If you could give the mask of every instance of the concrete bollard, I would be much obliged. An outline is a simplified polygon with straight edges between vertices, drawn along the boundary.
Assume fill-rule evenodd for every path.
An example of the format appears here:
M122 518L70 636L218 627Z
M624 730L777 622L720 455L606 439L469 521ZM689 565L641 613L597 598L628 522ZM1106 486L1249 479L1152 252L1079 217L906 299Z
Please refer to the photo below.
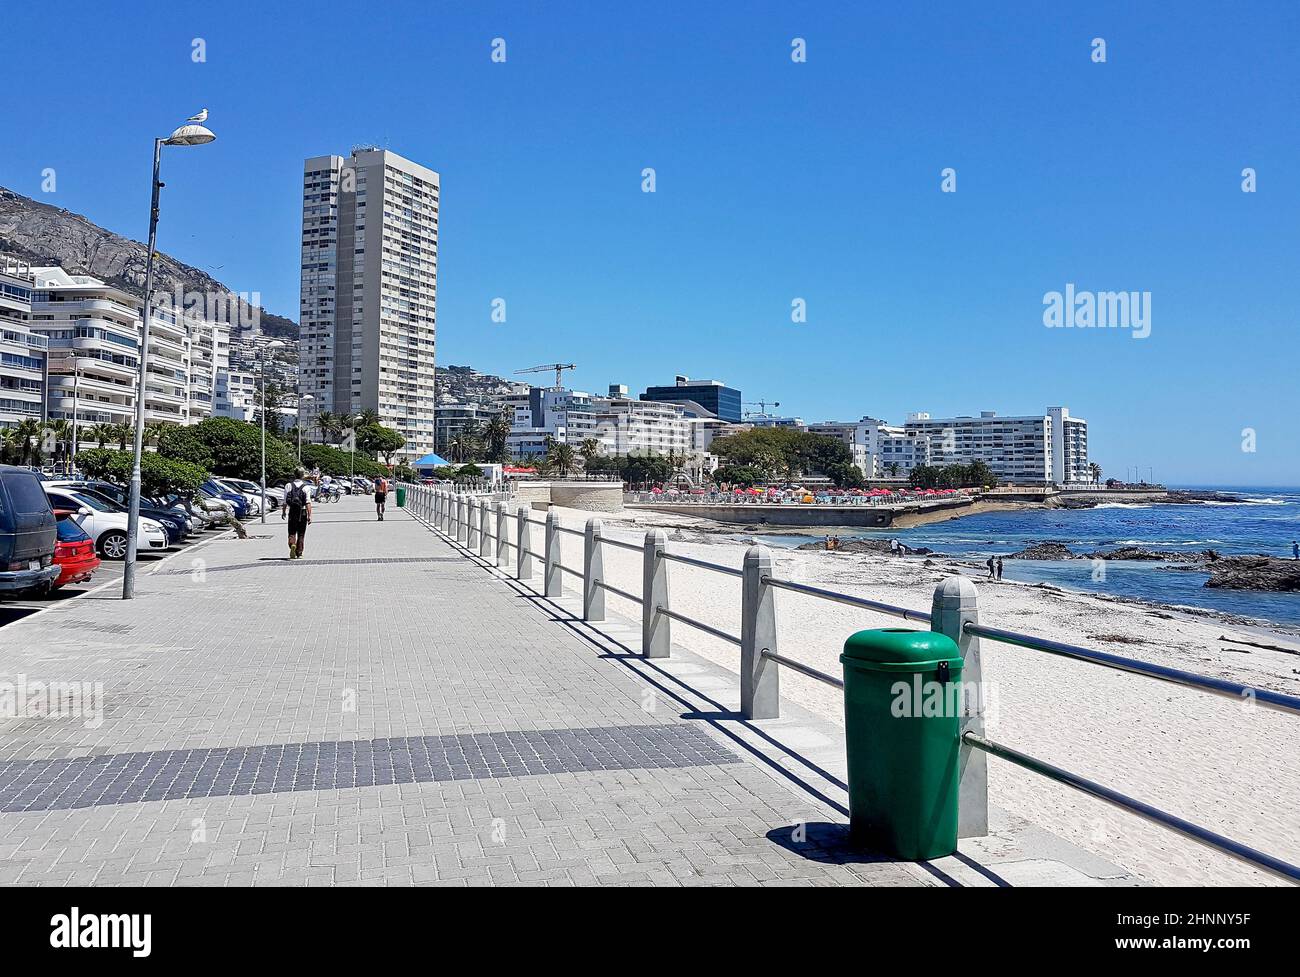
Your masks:
M669 657L671 648L671 621L666 615L659 613L659 608L669 608L669 594L667 561L662 557L666 549L667 537L663 529L647 531L644 545L643 574L642 653L645 658Z
M583 592L583 620L588 621L605 621L605 591L601 585L604 581L602 540L603 536L603 525L600 519L592 517L587 521L584 533Z
M508 506L506 502L497 502L496 507L496 549L495 564L498 568L508 565L509 553L508 520Z
M561 545L558 516L552 508L547 514L545 522L544 553L544 594L548 597L561 597L563 592L562 570L560 569L561 555Z
M468 544L469 524L469 500L464 494L458 495L456 537L457 541L462 544Z
M486 562L491 555L492 551L491 544L492 540L491 529L491 515L489 501L485 498L480 501L479 512L480 516L479 535L479 556Z
M981 672L979 637L965 633L966 622L978 622L978 595L975 585L966 577L958 575L943 580L935 589L932 602L931 630L945 634L957 644L964 662L961 677L963 706L959 735L971 732L983 736L985 706ZM988 803L986 754L963 743L959 750L958 838L979 837L988 835Z
M763 652L777 652L777 638L773 588L762 579L772 575L772 559L770 551L759 544L748 548L744 558L742 574L741 657L741 713L745 719L765 719L778 718L780 713L779 692L779 665L763 656Z
M522 581L532 579L532 557L529 552L531 535L529 520L530 507L526 505L520 505L517 510L516 544L517 554L517 579Z
M478 548L479 536L478 509L478 500L471 496L467 502L467 527L466 544L468 549L472 552Z

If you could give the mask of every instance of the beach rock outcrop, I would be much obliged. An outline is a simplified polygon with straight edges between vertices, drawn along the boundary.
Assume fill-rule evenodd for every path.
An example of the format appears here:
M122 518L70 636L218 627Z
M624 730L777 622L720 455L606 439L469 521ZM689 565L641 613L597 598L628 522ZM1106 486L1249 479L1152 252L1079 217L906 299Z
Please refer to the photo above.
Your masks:
M1197 552L1190 552L1150 549L1133 545L1126 545L1107 551L1096 551L1081 555L1086 559L1177 562L1182 563L1206 563L1216 561L1219 557L1217 551L1210 549Z
M1047 560L1065 560L1077 558L1064 542L1056 541L1044 541L1032 545L1016 553L1008 555L1007 559Z
M1300 560L1284 559L1267 556L1228 556L1217 559L1210 566L1211 576L1204 586L1214 588L1280 592L1300 592Z

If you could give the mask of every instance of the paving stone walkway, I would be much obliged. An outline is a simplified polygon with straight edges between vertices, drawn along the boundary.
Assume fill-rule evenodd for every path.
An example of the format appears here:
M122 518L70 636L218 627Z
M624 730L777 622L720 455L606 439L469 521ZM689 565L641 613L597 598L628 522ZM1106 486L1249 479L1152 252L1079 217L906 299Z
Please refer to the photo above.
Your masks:
M585 636L562 606L493 574L394 506L381 524L365 498L318 507L303 560L287 561L283 522L250 523L250 540L221 537L148 569L131 603L109 587L0 629L0 884L37 885L589 885L898 885L1009 884L1001 875L1046 883L1123 884L1129 880L1045 837L1032 858L1004 834L933 866L889 862L845 848L842 805L808 780L808 764L772 741L780 726L723 735L708 691L736 684L688 657L648 664L617 641ZM811 719L784 729L792 739L809 735ZM986 854L1001 861L995 872L977 862Z
M0 630L0 680L28 701L17 718L0 718L0 884L44 885L449 884L916 884L916 868L831 852L818 838L793 844L796 822L832 822L836 812L782 784L698 723L643 706L644 685L517 591L503 586L399 510L379 524L364 499L318 507L303 561L288 562L280 520L249 524L253 540L218 539L153 568L130 603L105 589Z

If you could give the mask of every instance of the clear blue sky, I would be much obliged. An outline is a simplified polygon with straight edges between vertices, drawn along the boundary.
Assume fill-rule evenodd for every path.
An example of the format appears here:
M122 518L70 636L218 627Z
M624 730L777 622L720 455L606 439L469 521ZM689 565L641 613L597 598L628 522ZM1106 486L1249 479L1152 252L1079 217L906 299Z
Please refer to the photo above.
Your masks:
M640 389L679 374L723 379L808 420L876 415L1037 412L1062 403L1090 421L1093 456L1112 475L1138 464L1168 481L1300 485L1300 340L1300 6L1295 3L839 4L386 3L360 6L319 0L294 12L248 3L169 3L144 16L126 4L76 3L5 11L6 80L0 183L139 239L146 233L150 139L206 105L219 141L204 149L167 151L160 247L240 290L260 290L268 309L297 318L301 159L369 142L383 145L442 173L438 361L500 373L559 359L578 363L573 385L598 392L613 380ZM1046 330L1041 297L1069 282L1081 289L1151 291L1152 333L1145 341L1121 331ZM940 193L942 168L957 169L957 194ZM507 299L507 323L490 322L492 298ZM807 63L791 62L791 38L807 39ZM42 168L56 168L57 193L41 194ZM657 193L641 192L642 167L657 169ZM1241 171L1257 169L1258 193L1241 193ZM507 63L490 61L492 38L507 40ZM807 300L808 322L790 322L793 298ZM207 63L191 62L192 38L207 40ZM1107 63L1091 62L1092 38L1107 40ZM1244 427L1257 431L1257 452L1240 450Z

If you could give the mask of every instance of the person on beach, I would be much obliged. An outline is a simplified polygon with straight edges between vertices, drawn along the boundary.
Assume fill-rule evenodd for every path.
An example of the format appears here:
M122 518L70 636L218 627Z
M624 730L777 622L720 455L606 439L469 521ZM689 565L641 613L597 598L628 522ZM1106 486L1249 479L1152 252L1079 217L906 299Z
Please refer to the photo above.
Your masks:
M1293 555L1293 559L1300 560L1300 541L1293 541L1292 548Z
M996 562L996 578L999 582L1003 577L1003 559L999 556Z
M374 496L377 512L377 517L378 521L383 521L384 517L386 497L388 490L388 484L386 479L381 476L375 480Z
M897 539L891 539L890 544L890 548L891 554L897 556L899 551L899 543Z
M303 468L296 468L294 474L294 480L286 487L284 504L281 508L281 518L288 521L288 543L290 560L301 558L305 541L305 531L311 520L311 505L306 486L305 474Z
M994 557L990 556L986 563L988 570L988 579L992 580L996 579L996 566Z

